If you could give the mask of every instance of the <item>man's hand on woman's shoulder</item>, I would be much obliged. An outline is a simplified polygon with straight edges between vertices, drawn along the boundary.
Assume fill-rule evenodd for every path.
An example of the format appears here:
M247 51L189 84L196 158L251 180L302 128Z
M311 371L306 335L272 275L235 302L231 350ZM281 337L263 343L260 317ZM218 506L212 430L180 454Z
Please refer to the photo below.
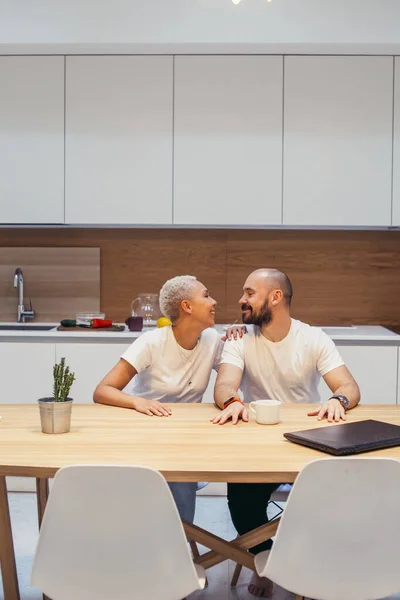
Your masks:
M222 341L231 341L232 339L236 340L238 336L242 339L243 335L247 333L247 327L244 325L231 325L227 330L224 336L221 337Z

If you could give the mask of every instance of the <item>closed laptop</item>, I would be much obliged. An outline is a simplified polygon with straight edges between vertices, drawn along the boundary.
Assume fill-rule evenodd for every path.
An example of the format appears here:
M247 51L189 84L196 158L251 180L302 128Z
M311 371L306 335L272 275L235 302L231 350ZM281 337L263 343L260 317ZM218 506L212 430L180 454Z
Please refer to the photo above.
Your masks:
M365 420L357 422L341 424L289 433L285 433L284 437L290 441L338 456L347 455L380 449L388 447L400 445L400 426L387 423L375 420Z

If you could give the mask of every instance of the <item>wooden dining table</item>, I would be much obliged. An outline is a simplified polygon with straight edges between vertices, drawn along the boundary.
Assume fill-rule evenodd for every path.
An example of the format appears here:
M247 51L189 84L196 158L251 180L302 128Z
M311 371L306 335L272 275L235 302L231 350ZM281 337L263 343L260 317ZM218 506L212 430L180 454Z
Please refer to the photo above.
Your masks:
M73 405L71 432L61 435L48 435L41 432L38 405L14 405L0 406L0 542L0 560L5 600L20 600L5 476L26 476L36 478L39 526L43 516L49 491L48 481L62 466L86 464L143 465L152 467L161 472L167 481L249 482L265 482L289 483L294 481L301 470L309 462L327 455L315 450L288 442L282 435L287 432L327 426L327 422L306 416L312 405L282 405L280 423L275 425L261 425L252 420L247 423L216 425L210 421L219 411L213 404L173 404L171 417L150 417L131 410L94 404ZM207 568L229 558L254 570L253 557L247 549L275 534L277 526L275 521L229 541L191 524L183 523L189 539L205 545L209 550L194 560ZM400 406L386 405L360 405L347 414L348 422L372 418L400 425ZM400 446L363 454L400 459Z

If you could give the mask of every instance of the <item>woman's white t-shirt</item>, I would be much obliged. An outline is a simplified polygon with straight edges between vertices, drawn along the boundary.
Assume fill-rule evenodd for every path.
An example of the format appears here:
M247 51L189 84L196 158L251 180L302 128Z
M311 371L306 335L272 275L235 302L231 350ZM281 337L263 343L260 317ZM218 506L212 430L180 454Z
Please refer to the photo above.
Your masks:
M124 390L136 396L168 403L177 402L200 402L207 387L212 369L218 370L221 360L223 342L215 329L209 328L203 331L196 346L193 350L184 349L177 342L170 326L166 326L145 333L133 342L121 357L133 366L138 373Z
M311 326L298 320L292 319L288 335L282 340L274 343L263 336L258 326L247 326L248 333L237 339L226 343L223 351L222 362L237 366L243 370L243 374L241 386L245 402L260 399L277 399L284 403L320 403L320 396L318 386L321 377L344 363L332 339L319 328Z

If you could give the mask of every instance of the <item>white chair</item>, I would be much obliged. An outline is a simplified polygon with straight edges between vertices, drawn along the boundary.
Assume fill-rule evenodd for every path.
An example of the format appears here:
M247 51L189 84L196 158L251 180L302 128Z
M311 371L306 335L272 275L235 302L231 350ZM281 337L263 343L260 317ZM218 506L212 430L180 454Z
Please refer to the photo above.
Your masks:
M197 589L204 589L205 570L193 564L184 531L171 493L161 473L149 468L137 466L100 466L72 466L61 469L55 476L42 524L30 582L53 600L122 600L135 598L139 600L180 600Z
M315 461L306 466L295 481L277 532L274 544L270 552L262 552L254 558L258 575L267 577L284 588L302 597L324 600L372 600L400 592L400 574L398 552L400 536L400 462L393 458L330 458Z

